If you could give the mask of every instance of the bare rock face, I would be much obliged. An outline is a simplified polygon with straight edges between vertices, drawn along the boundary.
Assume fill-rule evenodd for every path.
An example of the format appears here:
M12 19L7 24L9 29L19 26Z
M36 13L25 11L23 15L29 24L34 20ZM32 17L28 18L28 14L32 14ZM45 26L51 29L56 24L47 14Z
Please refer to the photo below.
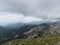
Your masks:
M31 38L36 38L40 36L44 36L51 35L55 35L60 33L60 24L56 23L42 23L44 24L39 24L39 25L26 32L22 34L26 35L26 37Z
M49 30L50 26L49 24L43 23L45 24L41 24L36 27L32 28L31 30L24 33L22 34L24 34L29 38L36 38L43 35L45 31Z

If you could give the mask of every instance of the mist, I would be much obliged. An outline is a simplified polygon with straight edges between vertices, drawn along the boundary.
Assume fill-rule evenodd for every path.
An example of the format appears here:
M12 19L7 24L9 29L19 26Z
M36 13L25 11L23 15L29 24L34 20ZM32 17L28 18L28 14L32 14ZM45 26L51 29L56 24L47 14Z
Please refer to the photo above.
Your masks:
M36 19L36 21L40 20L38 21L44 20L42 21L47 20L59 20L60 18L60 0L0 0L0 23L1 25L4 24L2 25L10 23L21 22L19 21L24 22L26 22L35 21ZM20 18L20 16L21 16L21 17ZM27 20L28 20L29 21L27 21Z

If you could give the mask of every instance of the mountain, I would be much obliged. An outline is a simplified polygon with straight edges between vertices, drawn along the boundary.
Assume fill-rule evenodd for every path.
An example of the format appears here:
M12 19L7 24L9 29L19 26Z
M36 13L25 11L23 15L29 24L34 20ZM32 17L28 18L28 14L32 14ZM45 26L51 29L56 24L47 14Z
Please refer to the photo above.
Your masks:
M49 23L53 21L33 21L31 22L27 22L29 23L24 22L20 22L11 24L6 25L6 27L14 29L17 28L19 28L25 25L36 25L44 23Z
M60 34L60 23L58 22L54 22L50 23L46 23L40 24L28 31L22 34L26 35L26 37L31 38L33 38L41 36L53 35Z
M10 32L10 29L6 27L2 26L0 26L0 36L3 36L3 34L8 32L9 30Z
M4 27L5 28L1 27L1 31L0 32L2 32L0 33L0 44L7 41L7 40L12 40L16 38L22 38L24 32L28 31L37 25L32 25L32 24L25 24L21 26L18 25L16 27L12 28L11 27ZM15 26L13 25L13 26ZM19 26L19 27L18 26ZM6 29L5 29L6 28ZM4 29L4 30L3 30Z
M15 23L6 25L6 27L12 29L19 28L27 23L20 22L19 23Z
M51 35L51 36L54 35L60 34L60 21L55 21L57 22L52 22L38 23L17 23L9 25L4 28L1 27L2 28L1 31L3 32L2 30L4 29L4 33L0 34L1 36L0 40L2 40L0 42L4 42L18 38L38 38L39 37ZM6 27L8 29L5 30ZM7 32L7 30L8 30L8 31ZM6 33L5 34L5 32L6 32ZM2 35L3 35L3 36L2 37Z
M10 29L8 28L3 26L0 26L0 45L2 43L6 35L4 35L12 29Z

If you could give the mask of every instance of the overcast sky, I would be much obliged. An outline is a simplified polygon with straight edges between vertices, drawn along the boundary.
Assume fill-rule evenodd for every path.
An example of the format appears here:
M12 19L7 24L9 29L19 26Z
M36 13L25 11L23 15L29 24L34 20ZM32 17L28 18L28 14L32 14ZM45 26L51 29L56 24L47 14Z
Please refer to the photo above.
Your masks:
M14 22L25 21L29 22L29 19L31 21L40 20L40 21L44 19L60 19L60 0L0 0L0 24L4 24L4 22L7 23L8 22L9 23L13 22L12 23ZM27 18L27 19L26 20L26 18ZM15 19L15 20L14 21L14 19Z

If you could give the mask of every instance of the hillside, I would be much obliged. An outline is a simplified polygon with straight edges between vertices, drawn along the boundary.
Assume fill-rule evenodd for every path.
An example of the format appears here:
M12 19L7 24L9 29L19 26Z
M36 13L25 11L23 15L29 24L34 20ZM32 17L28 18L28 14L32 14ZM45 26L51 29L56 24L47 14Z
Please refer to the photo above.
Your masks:
M22 39L16 39L8 42L8 41L2 44L3 45L60 45L60 35L56 35L54 36L46 36L35 38L36 39L30 38L31 39L26 38Z
M18 40L19 38L22 39L20 38L24 39L24 38L28 39L33 38L33 39L37 38L41 37L39 38L46 36L46 37L51 36L55 36L59 34L60 34L60 21L55 22L46 23L38 24L23 24L25 25L21 24L23 25L19 27L19 25L17 25L14 27L15 23L13 26L14 28L9 28L8 27L9 31L4 30L4 33L0 34L0 35L4 35L2 36L0 36L0 44L4 43L8 41L13 40L17 38ZM59 37L60 37L60 36L56 36ZM1 32L3 32L2 30ZM3 29L4 29L4 28L3 27ZM11 30L10 31L10 29L11 29ZM5 32L6 32L6 33L5 34Z

